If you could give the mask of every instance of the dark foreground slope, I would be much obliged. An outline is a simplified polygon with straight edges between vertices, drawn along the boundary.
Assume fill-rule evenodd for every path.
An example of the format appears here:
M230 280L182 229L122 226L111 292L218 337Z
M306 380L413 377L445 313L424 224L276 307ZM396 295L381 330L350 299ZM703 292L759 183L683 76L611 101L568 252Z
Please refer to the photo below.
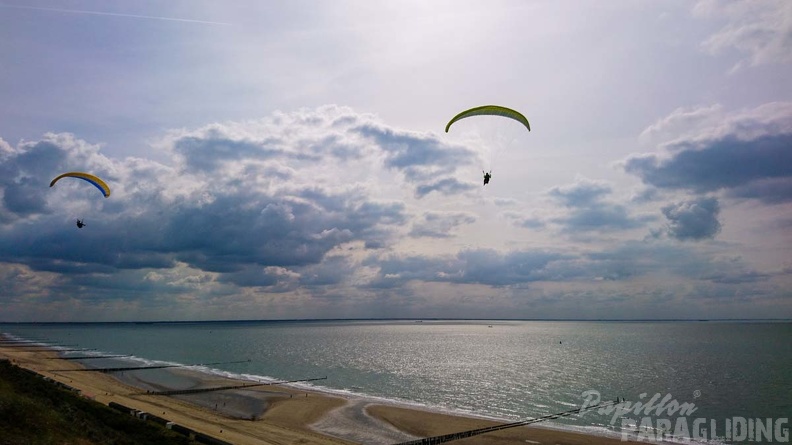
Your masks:
M0 360L0 445L74 444L78 445L105 444L128 445L136 444L187 445L195 442L164 428L115 411L104 405L82 397L65 389L60 388L4 360Z

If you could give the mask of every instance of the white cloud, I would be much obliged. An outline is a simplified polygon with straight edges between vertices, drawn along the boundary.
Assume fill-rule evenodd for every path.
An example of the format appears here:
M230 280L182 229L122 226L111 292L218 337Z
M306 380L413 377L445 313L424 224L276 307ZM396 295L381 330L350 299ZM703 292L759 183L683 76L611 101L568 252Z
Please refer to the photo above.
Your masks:
M713 124L715 120L720 119L723 107L718 104L709 106L685 108L683 107L675 110L667 116L659 120L644 130L640 136L643 139L657 142L658 138L661 142L665 136L666 140L671 135L678 137L678 136L689 132L693 129L708 124Z
M792 152L788 149L792 143L792 103L779 102L729 113L722 111L719 107L706 109L703 113L681 113L676 111L650 128L659 131L673 122L677 128L689 127L677 132L674 139L660 145L665 150L660 154L647 154L630 156L624 163L625 170L640 177L645 184L665 190L688 190L698 193L705 193L726 190L734 196L753 197L766 202L787 202L791 199L789 183L792 177Z
M697 3L693 10L695 15L725 20L725 25L717 32L709 37L702 44L704 49L714 54L718 54L733 49L748 56L740 62L734 67L735 70L745 66L754 66L768 64L788 63L792 61L792 4L785 0L775 0L753 1L748 0L732 1L702 0Z
M4 226L0 234L0 255L13 285L2 288L1 298L18 306L16 314L28 314L18 295L32 292L49 302L57 295L76 295L74 306L126 307L132 317L174 303L192 307L183 313L194 314L199 308L239 307L249 319L251 308L276 305L279 311L306 316L306 308L295 301L335 301L348 308L342 295L355 300L355 314L376 314L384 300L412 296L427 285L445 296L450 288L478 295L489 289L508 289L508 293L543 291L585 299L576 282L623 290L658 285L650 279L657 270L686 281L716 283L720 286L766 286L779 275L747 266L713 269L714 258L694 245L672 248L658 240L639 246L634 242L657 217L645 211L657 201L644 201L640 213L626 193L618 194L608 181L580 179L569 185L552 187L542 209L512 198L470 200L471 192L450 189L420 192L446 180L460 185L458 167L476 155L464 146L446 144L433 135L401 130L347 108L320 107L248 122L228 122L170 134L157 144L169 154L161 162L140 158L113 159L103 155L101 147L68 134L50 134L41 140L6 147L2 181ZM689 200L662 208L670 223L665 232L673 239L710 239L719 229L717 201ZM55 190L45 186L50 178L62 170L84 165L107 179L114 192L107 200L88 185L73 183ZM467 237L484 235L505 203L509 209L492 235L508 241L523 234L560 229L553 242L500 249ZM72 227L75 215L87 219L86 229ZM397 305L405 315L414 313L407 299ZM770 129L778 119L753 119ZM277 304L280 295L294 297L288 305ZM431 306L440 302L426 295L423 302ZM687 267L678 267L684 256ZM463 307L475 307L475 299Z

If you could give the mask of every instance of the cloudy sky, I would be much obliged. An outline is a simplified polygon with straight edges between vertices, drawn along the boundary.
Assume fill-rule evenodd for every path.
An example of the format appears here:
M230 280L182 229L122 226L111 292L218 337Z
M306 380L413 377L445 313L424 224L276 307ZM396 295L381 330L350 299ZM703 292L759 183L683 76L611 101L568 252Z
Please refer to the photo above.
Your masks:
M670 318L792 318L792 2L786 1L412 1L175 1L7 0L0 9L0 321L88 321L404 317L643 319ZM519 110L531 121L531 133L506 118L469 118L444 131L447 121L462 109L495 103ZM82 180L66 178L49 188L50 179L66 171L86 171L104 178L113 191L108 199ZM484 188L481 170L492 170L493 181Z

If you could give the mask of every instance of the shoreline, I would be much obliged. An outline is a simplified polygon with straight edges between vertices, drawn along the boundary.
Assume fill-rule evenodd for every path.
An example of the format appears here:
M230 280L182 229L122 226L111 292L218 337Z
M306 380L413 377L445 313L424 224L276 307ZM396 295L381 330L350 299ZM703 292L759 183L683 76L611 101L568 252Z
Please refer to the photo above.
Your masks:
M424 409L357 396L352 396L282 385L276 385L175 396L161 396L145 394L146 390L174 389L156 382L158 376L148 374L155 371L125 372L119 375L77 370L87 368L76 360L62 360L57 350L24 351L0 344L0 358L7 358L15 364L78 389L85 396L105 405L114 402L160 416L197 431L238 445L259 444L390 444L432 436L470 430L504 423L482 417L473 417ZM624 442L618 438L533 426L520 427L489 433L455 442L483 444L564 444L613 445ZM217 387L252 382L183 368L171 368L167 370L171 383L180 389Z

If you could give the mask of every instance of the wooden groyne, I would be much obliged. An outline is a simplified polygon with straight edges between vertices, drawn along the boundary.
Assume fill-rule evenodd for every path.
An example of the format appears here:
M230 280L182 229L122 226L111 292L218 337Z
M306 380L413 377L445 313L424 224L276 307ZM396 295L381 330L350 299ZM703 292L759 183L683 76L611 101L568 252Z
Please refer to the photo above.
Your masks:
M129 371L144 370L187 367L208 366L225 364L246 363L251 360L240 361L218 362L202 364L184 365L159 365L145 366L123 367L101 368L62 369L50 370L48 372L95 372L108 373Z
M226 390L241 389L256 387L294 383L303 382L309 382L313 381L326 380L327 376L320 378L315 378L286 381L280 381L264 383L258 383L234 385L205 388L197 388L180 390L148 391L147 392L138 394L139 395L162 395L166 396L194 394Z
M26 349L15 349L15 352L70 352L91 351L95 351L95 349L74 348L66 349L55 349L55 347L40 347L42 348Z
M131 357L130 353L125 355L108 355L92 356L70 357L61 357L49 358L52 360L80 360L99 359L116 358L120 358Z
M604 402L584 408L578 408L563 412L548 415L537 418L520 421L476 429L425 438L396 444L397 445L435 445L476 436L487 433L518 427L524 426L549 420L556 419L582 413L591 410L616 404L620 401L618 400Z
M91 368L69 369L57 369L49 370L49 372L93 372L108 373L129 371L174 368L189 366L191 365L156 365L154 366L146 366L124 367L100 368Z

